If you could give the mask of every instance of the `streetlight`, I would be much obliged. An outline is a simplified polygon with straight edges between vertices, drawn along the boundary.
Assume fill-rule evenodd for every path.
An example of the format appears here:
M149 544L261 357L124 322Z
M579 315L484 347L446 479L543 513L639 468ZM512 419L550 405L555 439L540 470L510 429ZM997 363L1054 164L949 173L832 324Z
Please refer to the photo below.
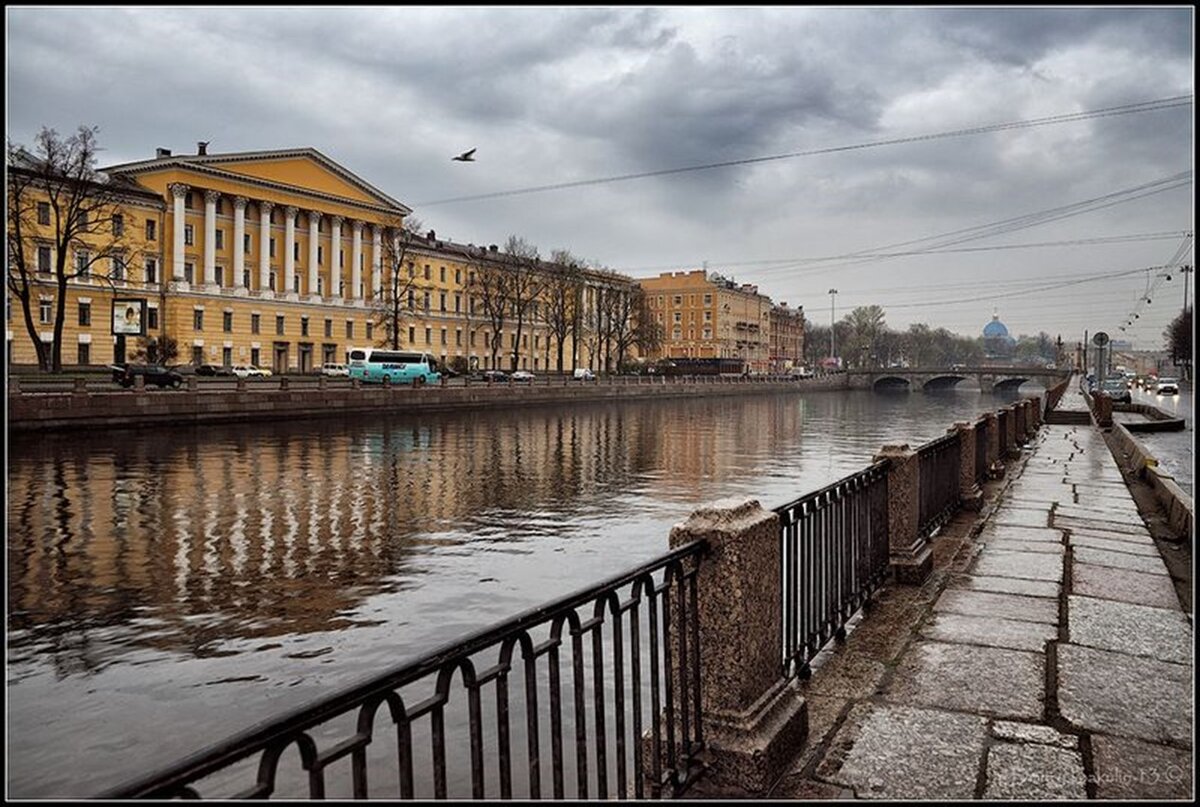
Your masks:
M835 332L835 316L834 311L835 297L838 292L836 288L831 288L828 293L831 295L831 329L830 340L831 342L830 357L835 359L835 369L836 367Z

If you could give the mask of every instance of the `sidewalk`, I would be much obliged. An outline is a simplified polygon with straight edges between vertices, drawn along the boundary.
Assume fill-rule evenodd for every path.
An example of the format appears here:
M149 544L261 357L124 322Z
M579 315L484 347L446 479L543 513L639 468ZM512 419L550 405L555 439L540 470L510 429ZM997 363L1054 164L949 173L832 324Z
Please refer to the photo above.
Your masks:
M961 514L934 542L935 573L921 588L890 587L806 685L810 714L810 741L771 796L775 798L1018 799L1188 799L1192 798L1193 636L1190 616L1183 613L1167 570L1100 433L1089 425L1044 426L1021 459L1011 461L1001 497L981 523ZM1061 405L1070 409L1087 407L1067 394Z

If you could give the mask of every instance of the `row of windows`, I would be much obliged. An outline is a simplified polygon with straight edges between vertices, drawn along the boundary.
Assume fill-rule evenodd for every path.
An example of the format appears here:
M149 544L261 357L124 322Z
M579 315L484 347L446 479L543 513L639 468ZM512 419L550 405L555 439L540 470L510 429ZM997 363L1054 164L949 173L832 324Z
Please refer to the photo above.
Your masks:
M195 309L193 313L193 330L198 331L203 331L205 310ZM222 331L229 333L233 331L234 317L233 312L225 311L222 318ZM276 314L275 319L275 334L284 336L286 328L286 315ZM251 334L261 334L261 314L251 313L250 318ZM355 320L345 320L345 339L355 339ZM310 317L301 315L301 336L309 336L310 324ZM324 337L333 338L333 320L326 318L324 322ZM366 338L371 339L373 335L373 322L365 323Z
M684 295L677 294L672 297L672 304L677 307L682 306ZM657 302L651 307L663 308L665 297L662 295L658 295L653 299ZM711 293L705 293L703 296L703 305L708 306L712 305L713 297ZM688 304L693 307L696 303L696 294L688 294Z
M48 325L53 324L53 309L54 303L53 299L43 298L39 300L38 311L39 324ZM91 302L78 302L77 318L79 326L91 326L92 320ZM149 307L147 311L147 327L152 330L159 328L159 310L155 307ZM11 322L11 306L8 310L8 318Z
M37 218L38 224L48 226L51 222L51 205L47 202L37 202ZM112 233L116 238L124 235L124 214L113 214L111 218ZM145 230L146 240L153 241L157 239L157 221L148 218L145 223ZM78 212L81 226L86 226L88 217L87 211Z

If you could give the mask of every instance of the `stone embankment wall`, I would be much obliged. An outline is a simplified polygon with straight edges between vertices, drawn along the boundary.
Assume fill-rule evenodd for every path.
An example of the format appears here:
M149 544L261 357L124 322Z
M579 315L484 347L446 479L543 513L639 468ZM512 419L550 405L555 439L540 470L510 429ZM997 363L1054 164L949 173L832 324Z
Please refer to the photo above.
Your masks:
M130 428L323 417L386 412L434 412L519 406L558 405L588 402L671 399L845 389L845 375L799 381L756 379L711 378L701 381L642 377L612 378L593 383L561 382L557 385L487 384L439 387L382 386L281 388L254 382L236 390L204 391L202 387L177 391L122 391L90 392L79 386L73 392L9 394L8 399L9 432L22 432L93 428Z
M1173 477L1159 469L1157 459L1121 424L1115 424L1111 433L1115 441L1114 454L1127 470L1150 485L1167 515L1169 526L1177 536L1192 536L1194 527L1194 499L1176 483Z

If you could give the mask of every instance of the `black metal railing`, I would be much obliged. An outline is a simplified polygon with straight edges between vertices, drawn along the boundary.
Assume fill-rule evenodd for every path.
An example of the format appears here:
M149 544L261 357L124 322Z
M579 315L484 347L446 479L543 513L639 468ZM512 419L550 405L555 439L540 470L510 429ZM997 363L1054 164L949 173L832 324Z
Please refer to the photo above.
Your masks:
M812 660L831 639L845 636L845 624L886 579L889 566L887 482L888 461L883 461L774 510L781 519L781 561L783 609L782 664L785 677L808 677Z
M919 503L918 530L921 535L929 536L957 510L960 504L960 445L958 433L954 432L918 448L919 475Z
M981 419L974 425L973 436L975 443L975 458L974 467L976 484L981 486L986 482L988 474L988 442L987 423L986 419Z
M700 718L700 663L696 573L707 545L699 540L623 574L503 622L313 704L239 734L162 771L111 791L103 798L369 798L567 798L651 798L680 794L702 771L703 736ZM515 697L509 697L510 677L515 678Z

